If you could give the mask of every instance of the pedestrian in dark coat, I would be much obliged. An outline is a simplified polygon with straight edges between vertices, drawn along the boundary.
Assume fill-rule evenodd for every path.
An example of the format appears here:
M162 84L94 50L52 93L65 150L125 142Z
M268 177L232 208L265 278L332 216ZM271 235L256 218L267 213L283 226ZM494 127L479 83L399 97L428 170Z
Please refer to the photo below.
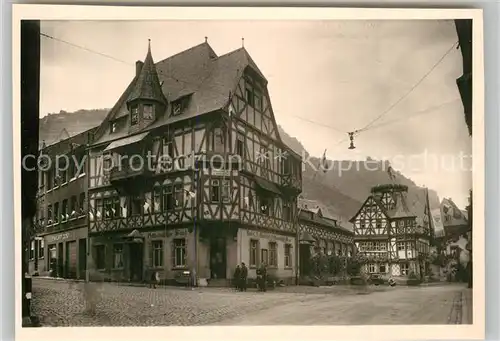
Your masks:
M246 266L244 262L241 263L240 281L241 279L240 286L240 291L246 291L247 287L248 268Z
M235 290L239 290L240 286L241 278L241 269L239 264L237 264L235 269L233 277L233 283Z
M261 266L259 269L260 280L259 287L259 291L261 291L265 292L267 287L267 267L264 261L261 265Z

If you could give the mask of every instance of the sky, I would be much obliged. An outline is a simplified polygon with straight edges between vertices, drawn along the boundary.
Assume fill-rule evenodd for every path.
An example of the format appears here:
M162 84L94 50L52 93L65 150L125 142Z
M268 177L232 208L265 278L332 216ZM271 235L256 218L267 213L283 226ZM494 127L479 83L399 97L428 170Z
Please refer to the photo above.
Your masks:
M184 21L42 21L42 33L97 52L94 53L42 36L40 116L64 110L70 112L80 109L111 108L134 76L136 60L144 60L149 38L154 60L158 61L203 42L205 38L219 56L230 52L244 45L266 78L276 121L286 132L300 141L308 152L319 157L326 151L327 159L340 160L388 159L400 171L420 185L435 189L440 197L451 197L460 208L467 205L468 192L472 185L471 165L472 141L468 134L456 81L463 74L460 50L454 48L442 58L458 40L453 21L418 20L368 21ZM364 128L376 119L373 124L353 138L356 149L350 151L347 133Z

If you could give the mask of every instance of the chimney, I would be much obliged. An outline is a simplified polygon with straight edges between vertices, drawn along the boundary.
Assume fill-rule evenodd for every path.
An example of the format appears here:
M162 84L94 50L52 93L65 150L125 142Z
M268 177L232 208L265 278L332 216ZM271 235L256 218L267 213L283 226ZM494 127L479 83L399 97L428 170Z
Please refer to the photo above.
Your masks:
M144 64L142 61L136 61L136 76L139 76L141 72L142 68Z

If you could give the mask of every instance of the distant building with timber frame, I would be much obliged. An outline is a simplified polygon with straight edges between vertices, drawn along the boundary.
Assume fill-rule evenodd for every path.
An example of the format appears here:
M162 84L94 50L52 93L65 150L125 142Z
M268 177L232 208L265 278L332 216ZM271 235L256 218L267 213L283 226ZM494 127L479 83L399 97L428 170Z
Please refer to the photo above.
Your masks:
M151 271L158 271L163 282L172 282L186 270L195 271L198 278L224 281L231 278L236 265L244 261L249 267L249 278L256 277L255 270L261 262L267 262L270 273L287 282L295 277L295 257L297 198L302 189L301 157L285 145L280 138L267 87L267 81L244 47L219 57L206 42L154 64L150 45L144 62L136 62L136 75L96 132L89 152L89 229L91 248L91 265L109 280L140 281L149 278Z
M320 252L326 255L332 255L352 257L355 251L354 244L354 233L350 222L343 222L333 217L327 212L324 213L319 204L315 200L299 199L299 207L300 211L299 218L299 250L300 276L307 276L309 273L309 259L315 254Z
M431 231L428 218L419 217L406 202L408 187L403 185L395 184L387 184L373 187L370 195L351 220L354 225L354 240L358 252L367 257L367 262L364 266L364 273L377 273L390 276L407 276L413 272L416 276L425 275L426 258L430 251Z

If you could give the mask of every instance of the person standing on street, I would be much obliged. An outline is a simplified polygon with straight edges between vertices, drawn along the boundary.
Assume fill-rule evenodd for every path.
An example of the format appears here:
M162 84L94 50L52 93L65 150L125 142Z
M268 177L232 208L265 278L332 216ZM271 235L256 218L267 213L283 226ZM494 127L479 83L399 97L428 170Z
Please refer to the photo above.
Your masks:
M266 291L267 283L267 267L265 262L263 262L259 270L260 277L259 290L260 291L264 292Z
M237 291L240 289L241 273L241 269L239 264L237 264L234 272L233 279L233 284L236 291Z
M246 293L247 285L248 269L245 264L244 262L241 263L240 278L240 291L245 291Z

